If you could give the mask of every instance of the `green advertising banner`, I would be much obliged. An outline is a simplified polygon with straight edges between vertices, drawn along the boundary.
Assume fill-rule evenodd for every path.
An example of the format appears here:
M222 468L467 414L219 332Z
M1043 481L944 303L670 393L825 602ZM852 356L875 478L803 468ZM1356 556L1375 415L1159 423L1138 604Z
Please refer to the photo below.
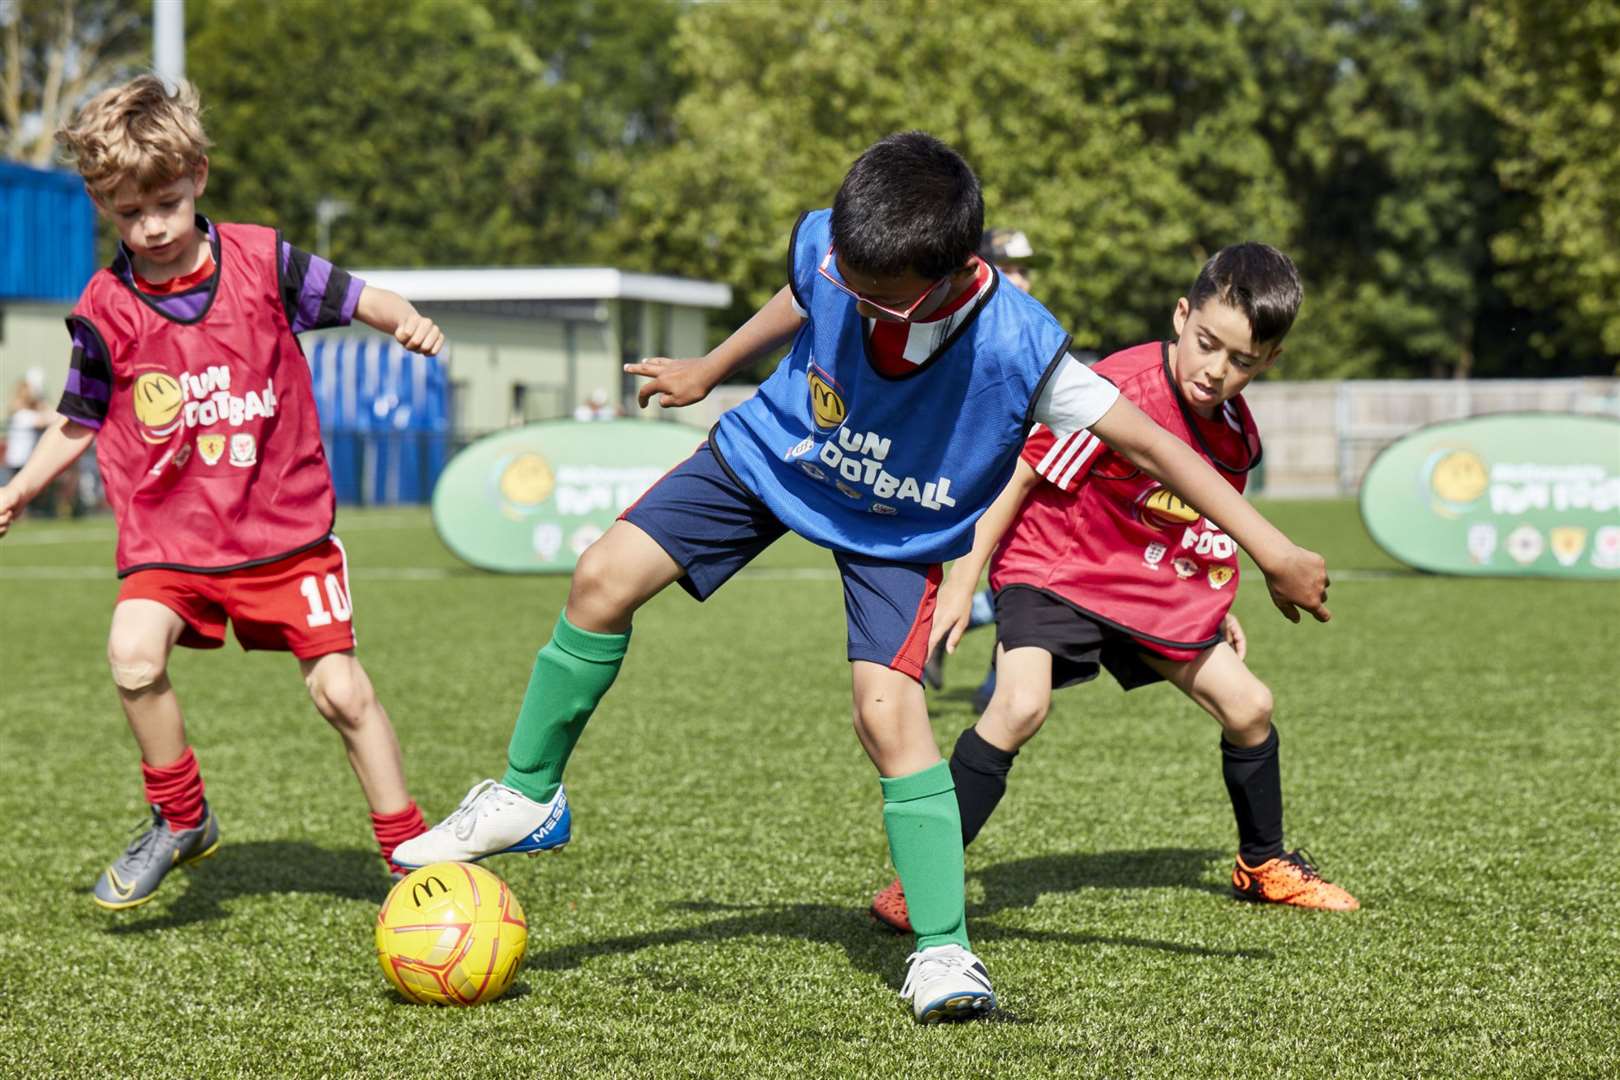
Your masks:
M1620 580L1620 419L1579 414L1527 413L1477 417L1427 426L1398 440L1375 457L1361 485L1360 512L1370 534L1392 557L1420 570L1458 575L1531 576Z
M704 441L705 431L681 424L623 420L607 422L558 421L532 424L487 436L467 446L446 465L434 489L431 515L441 540L460 558L478 568L507 572L570 572L580 553L609 527L618 515L668 470L691 454Z

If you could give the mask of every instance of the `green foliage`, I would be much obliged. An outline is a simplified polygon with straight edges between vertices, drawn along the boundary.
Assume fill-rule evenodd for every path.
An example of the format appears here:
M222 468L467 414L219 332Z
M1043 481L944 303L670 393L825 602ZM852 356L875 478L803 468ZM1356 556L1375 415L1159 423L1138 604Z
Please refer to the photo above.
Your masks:
M592 225L612 216L626 152L661 132L667 87L656 63L657 44L669 34L675 12L673 4L635 0L479 0L288 0L200 0L187 7L190 25L188 72L211 106L207 125L216 145L210 205L220 215L280 225L295 241L315 245L314 204L324 196L345 201L351 209L332 229L332 256L342 262L402 265L553 263L582 259L591 249Z
M864 906L889 879L875 774L850 732L844 608L830 553L787 537L702 606L673 588L642 609L625 669L591 721L568 770L575 841L555 856L488 860L525 906L531 940L515 994L470 1011L407 1006L388 991L372 951L372 921L388 887L340 741L315 712L287 654L177 649L170 670L223 833L218 855L174 873L149 905L116 915L94 908L87 887L146 817L136 759L103 658L113 582L109 523L24 520L0 544L0 607L8 619L0 708L13 779L0 794L15 840L0 851L0 960L13 975L0 990L0 1075L25 1078L568 1077L1174 1078L1613 1077L1620 1073L1615 810L1613 585L1400 574L1365 539L1351 502L1272 504L1265 509L1295 539L1324 551L1335 570L1332 624L1294 626L1275 615L1256 576L1236 596L1254 666L1276 693L1289 835L1364 902L1353 916L1249 907L1226 892L1235 838L1213 723L1166 685L1122 693L1106 680L1058 692L1044 729L1016 760L1005 801L967 854L969 928L1004 1004L999 1021L919 1030L897 996L910 941L874 929ZM472 782L501 768L514 709L569 582L468 572L435 539L425 510L344 511L338 524L349 552L361 657L399 733L414 794L431 819L447 814ZM987 663L992 634L969 635L931 704L942 749L974 720L965 699Z
M1493 240L1493 249L1508 269L1506 280L1510 293L1526 307L1557 306L1568 314L1560 327L1537 335L1534 345L1542 354L1588 349L1595 338L1611 359L1620 356L1620 129L1620 5L1579 0L1495 0L1482 11L1489 34L1485 96L1504 125L1506 148L1496 165L1503 184L1528 196L1531 210Z

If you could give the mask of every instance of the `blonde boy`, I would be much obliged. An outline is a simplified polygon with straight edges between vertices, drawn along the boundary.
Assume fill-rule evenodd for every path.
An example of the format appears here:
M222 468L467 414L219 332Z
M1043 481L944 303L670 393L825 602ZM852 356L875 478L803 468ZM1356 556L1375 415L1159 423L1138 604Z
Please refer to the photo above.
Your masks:
M98 877L92 897L103 908L123 909L147 902L171 868L212 854L221 836L166 668L173 647L220 648L229 621L242 648L292 651L317 709L338 731L366 798L382 856L425 827L408 793L396 736L356 655L344 548L332 532L335 504L306 363L296 334L359 320L423 354L438 352L443 334L401 297L366 285L325 260L296 249L267 227L212 222L195 211L208 182L209 166L197 92L187 83L171 91L157 77L143 76L92 99L57 137L70 153L100 214L116 228L121 242L112 265L94 274L68 322L73 359L58 413L23 469L0 490L0 536L19 509L96 441L98 462L118 526L117 571L122 581L109 635L108 658L122 706L140 751L152 825Z

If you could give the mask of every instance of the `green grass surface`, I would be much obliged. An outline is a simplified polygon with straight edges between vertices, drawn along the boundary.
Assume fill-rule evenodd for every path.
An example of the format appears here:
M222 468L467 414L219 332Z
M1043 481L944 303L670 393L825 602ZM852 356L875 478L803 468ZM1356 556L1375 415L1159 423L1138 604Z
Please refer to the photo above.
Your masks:
M850 731L841 595L825 552L785 541L702 608L673 590L642 612L626 668L586 733L569 772L576 840L557 856L494 860L530 917L529 960L512 995L490 1006L455 1011L405 1005L388 990L372 956L371 921L387 886L339 741L309 705L289 656L180 650L171 666L225 838L219 855L171 878L151 905L115 916L93 907L87 889L144 815L136 759L102 657L114 582L110 523L25 520L0 547L0 727L6 763L0 813L11 826L0 863L0 1074L11 1076L1054 1076L1613 1076L1620 1072L1616 656L1620 656L1620 589L1585 583L1451 580L1401 573L1367 541L1348 503L1285 503L1267 509L1339 570L1332 625L1292 627L1272 613L1255 578L1238 598L1255 668L1277 693L1289 833L1365 903L1353 916L1247 907L1224 888L1235 842L1212 722L1165 686L1124 694L1104 683L1060 692L1045 730L1020 758L1003 808L968 854L970 928L1005 1006L992 1022L920 1030L896 996L910 942L876 931L863 908L888 877L875 776ZM528 670L565 596L566 580L486 576L460 567L435 541L423 512L344 512L362 656L396 722L414 791L431 818L446 814L474 780L496 774ZM934 706L942 747L972 720L968 699L992 642L970 636Z

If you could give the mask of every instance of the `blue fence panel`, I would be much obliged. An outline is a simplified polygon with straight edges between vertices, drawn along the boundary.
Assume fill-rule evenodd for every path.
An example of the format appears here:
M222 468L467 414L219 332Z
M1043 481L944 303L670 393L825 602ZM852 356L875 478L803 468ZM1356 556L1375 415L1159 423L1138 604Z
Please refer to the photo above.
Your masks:
M326 449L339 502L368 505L427 502L440 472L448 460L450 444L448 372L441 357L425 357L405 350L390 340L371 336L327 339L316 342L310 355L314 387Z
M0 299L70 301L76 299L95 270L95 211L78 176L70 172L40 169L9 162L0 162Z

